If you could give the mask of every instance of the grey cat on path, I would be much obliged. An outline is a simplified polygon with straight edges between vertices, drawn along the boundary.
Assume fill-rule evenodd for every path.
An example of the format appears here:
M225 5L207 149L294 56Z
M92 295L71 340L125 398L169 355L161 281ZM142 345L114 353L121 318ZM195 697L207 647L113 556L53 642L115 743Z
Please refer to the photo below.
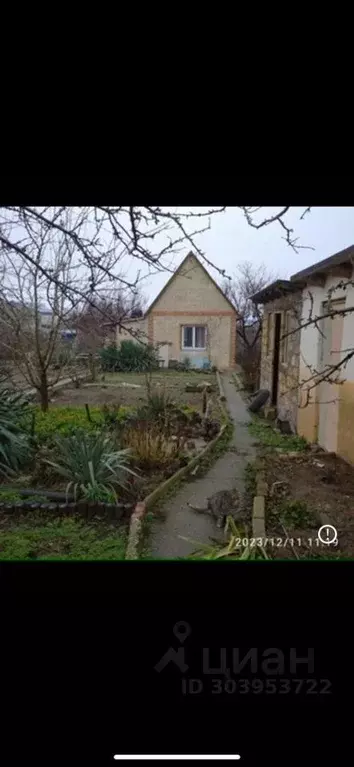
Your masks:
M224 528L226 517L234 511L238 510L239 504L239 495L237 490L233 489L232 491L228 490L222 490L217 492L208 498L206 507L198 507L194 506L189 503L187 504L194 512L210 514L216 523L217 528Z

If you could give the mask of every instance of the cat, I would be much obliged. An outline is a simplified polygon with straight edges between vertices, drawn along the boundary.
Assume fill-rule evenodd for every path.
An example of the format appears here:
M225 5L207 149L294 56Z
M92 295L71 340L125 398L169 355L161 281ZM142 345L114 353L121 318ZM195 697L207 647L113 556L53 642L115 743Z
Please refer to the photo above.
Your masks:
M226 517L234 511L238 510L239 504L239 495L237 489L230 490L222 490L217 492L208 498L206 507L195 507L189 503L187 504L194 512L210 514L216 523L217 528L224 528Z

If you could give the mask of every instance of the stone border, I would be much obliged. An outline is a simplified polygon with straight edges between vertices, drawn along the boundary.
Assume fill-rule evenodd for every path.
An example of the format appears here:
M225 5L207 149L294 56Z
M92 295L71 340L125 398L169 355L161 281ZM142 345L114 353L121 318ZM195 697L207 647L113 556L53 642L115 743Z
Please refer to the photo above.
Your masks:
M131 518L128 537L128 543L125 556L125 560L136 560L138 557L138 549L142 531L143 522L146 512L146 505L144 501L138 502L132 515Z
M219 397L220 401L224 402L226 399L225 393L224 390L219 371L216 371L216 375L217 383L219 391Z
M160 485L142 501L137 503L136 507L131 517L127 548L125 559L138 559L138 551L142 530L143 520L149 508L158 500L178 481L186 475L208 454L221 438L230 422L222 425L222 426L217 436L207 444L203 450L198 455L194 457L184 466ZM228 417L227 411L223 408L224 411Z
M252 523L252 536L255 538L265 538L266 535L265 530L265 497L267 493L267 484L265 480L265 474L263 470L258 470L256 476L256 494L253 500Z

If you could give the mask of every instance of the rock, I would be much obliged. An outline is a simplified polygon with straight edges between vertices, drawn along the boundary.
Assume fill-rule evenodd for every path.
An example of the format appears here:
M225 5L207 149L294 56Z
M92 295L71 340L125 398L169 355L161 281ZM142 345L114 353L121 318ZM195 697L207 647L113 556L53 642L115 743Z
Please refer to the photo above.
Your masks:
M172 442L177 442L178 440L178 436L176 435L172 435L171 438L170 438Z
M204 382L198 382L197 384L193 383L187 383L185 389L186 392L189 392L202 393L205 388L207 392L215 392L216 390L216 386L208 382L202 381Z
M311 443L309 446L310 450L313 452L323 452L322 448L316 443Z
M315 460L311 462L314 463L312 464L316 466L321 469L325 467L325 464L320 462L316 460Z

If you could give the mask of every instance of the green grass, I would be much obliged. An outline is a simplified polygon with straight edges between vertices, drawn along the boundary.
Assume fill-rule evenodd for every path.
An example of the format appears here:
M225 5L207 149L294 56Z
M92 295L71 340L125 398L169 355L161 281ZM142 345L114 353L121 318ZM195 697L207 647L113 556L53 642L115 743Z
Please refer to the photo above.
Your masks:
M306 528L316 526L316 521L313 515L309 509L305 501L293 499L284 499L278 503L276 507L273 511L274 516L280 519L283 524L305 529Z
M285 435L278 431L268 422L263 420L256 416L253 416L253 420L249 425L249 431L262 446L270 448L279 448L285 452L296 451L303 451L308 447L305 439L296 435Z
M247 496L251 496L253 497L256 493L256 478L257 470L255 464L252 462L247 462L244 472L244 480L245 492Z
M104 423L101 407L90 407L89 410L92 422L88 419L85 407L69 407L52 407L44 414L39 407L34 408L35 416L35 435L42 439L50 437L57 434L69 435L74 433L79 428L88 431L93 431L98 427L102 427ZM117 420L122 420L133 408L122 405L118 413Z
M21 496L17 491L13 490L0 490L0 503L14 503L18 502L22 500Z
M126 535L121 530L113 535L100 532L98 528L79 519L69 517L62 519L55 518L46 522L43 517L12 525L12 529L0 533L0 560L59 560L63 561L72 560L124 560L126 544Z

